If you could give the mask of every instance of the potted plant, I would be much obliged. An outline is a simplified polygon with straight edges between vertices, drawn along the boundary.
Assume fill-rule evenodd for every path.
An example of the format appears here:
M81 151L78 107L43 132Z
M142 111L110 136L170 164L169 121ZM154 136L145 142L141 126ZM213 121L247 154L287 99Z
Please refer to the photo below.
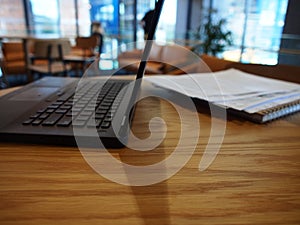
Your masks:
M208 18L206 23L202 24L197 28L195 36L197 39L201 41L201 45L200 43L195 50L196 50L201 53L209 54L215 56L219 53L223 52L226 46L231 46L233 42L232 39L232 32L225 29L226 20L225 19L221 19L217 21L214 21L210 18Z

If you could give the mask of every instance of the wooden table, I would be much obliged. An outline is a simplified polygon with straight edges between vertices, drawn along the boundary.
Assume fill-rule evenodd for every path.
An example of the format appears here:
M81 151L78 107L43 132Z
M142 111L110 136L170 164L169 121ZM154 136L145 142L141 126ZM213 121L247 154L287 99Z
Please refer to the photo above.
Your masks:
M232 117L228 118L224 140L218 155L207 170L200 172L198 166L210 135L211 121L209 114L199 113L201 129L196 151L186 165L176 174L168 180L153 185L136 187L120 185L104 178L94 171L86 162L78 149L74 147L49 146L7 143L0 143L0 224L89 224L165 224L300 224L300 113L295 114L267 124L259 125ZM168 131L164 142L153 151L138 152L125 148L110 154L124 162L139 166L160 161L171 153L177 144L179 137L180 125L177 112L168 102L154 98L147 98L139 103L132 127L134 133L142 139L149 135L148 124L150 117L159 116L166 120ZM193 126L194 121L189 121L189 125Z

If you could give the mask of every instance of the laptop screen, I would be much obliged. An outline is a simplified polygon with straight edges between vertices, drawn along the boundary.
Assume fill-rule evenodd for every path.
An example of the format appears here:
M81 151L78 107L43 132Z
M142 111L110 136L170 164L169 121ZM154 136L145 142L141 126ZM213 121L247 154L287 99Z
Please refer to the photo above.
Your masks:
M145 72L146 65L149 57L153 41L155 32L157 27L162 9L163 8L164 0L158 0L155 5L154 13L149 31L145 45L143 53L140 64L138 70L136 79L138 79L142 78Z

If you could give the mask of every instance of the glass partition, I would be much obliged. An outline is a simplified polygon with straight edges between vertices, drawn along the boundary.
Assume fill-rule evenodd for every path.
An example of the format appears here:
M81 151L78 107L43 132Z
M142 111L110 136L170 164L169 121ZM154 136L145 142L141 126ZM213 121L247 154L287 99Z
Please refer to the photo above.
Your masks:
M41 37L41 36L45 36L50 37L48 36L58 37L61 35L60 32L60 17L58 0L46 1L34 0L30 0L30 5L29 14L32 14L33 27L33 31L34 35Z
M1 0L0 21L0 36L3 37L7 36L11 37L16 36L16 37L21 36L26 36L27 34L24 9L23 0Z
M272 64L277 64L278 60L278 52L280 48L280 44L282 32L285 21L285 17L287 8L288 0L243 0L239 1L231 0L226 0L222 1L213 1L212 8L216 10L216 16L218 19L225 18L227 22L227 27L233 34L234 46L229 50L225 52L223 56L227 59L249 63Z

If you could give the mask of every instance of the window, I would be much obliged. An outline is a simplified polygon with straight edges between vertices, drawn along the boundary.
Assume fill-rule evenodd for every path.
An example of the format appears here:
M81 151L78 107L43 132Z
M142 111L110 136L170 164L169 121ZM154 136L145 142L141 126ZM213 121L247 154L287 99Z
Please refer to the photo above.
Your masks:
M27 33L26 28L25 13L24 9L23 0L1 0L0 21L0 34L2 37L5 36L25 36Z
M28 13L32 15L33 27L33 33L38 36L51 35L56 36L60 36L60 28L59 24L60 20L59 15L60 17L58 5L58 0L46 1L34 0L30 0L30 8Z
M159 23L157 29L156 34L156 38L158 41L167 42L174 41L175 37L176 16L177 8L177 1L171 0L166 0L164 4Z
M229 50L225 52L223 56L228 59L236 61L240 61L250 63L273 64L277 64L278 60L278 51L280 47L281 36L284 24L288 1L289 0L243 0L239 1L231 0L226 0L222 1L213 1L212 8L217 9L217 17L227 19L227 28L233 32L234 46Z
M119 31L119 17L118 10L119 6L119 1L113 0L101 0L103 1L95 0L90 0L91 7L90 10L91 14L89 19L92 21L96 21L101 22L102 26L105 31L106 34L111 35L117 35Z
M77 0L78 2L78 22L79 36L89 36L90 34L90 28L91 22L90 13L91 5L89 1L90 0Z
M61 36L66 37L75 37L77 33L76 26L76 18L75 5L75 1L65 0L61 0L59 1L60 21L60 32Z

